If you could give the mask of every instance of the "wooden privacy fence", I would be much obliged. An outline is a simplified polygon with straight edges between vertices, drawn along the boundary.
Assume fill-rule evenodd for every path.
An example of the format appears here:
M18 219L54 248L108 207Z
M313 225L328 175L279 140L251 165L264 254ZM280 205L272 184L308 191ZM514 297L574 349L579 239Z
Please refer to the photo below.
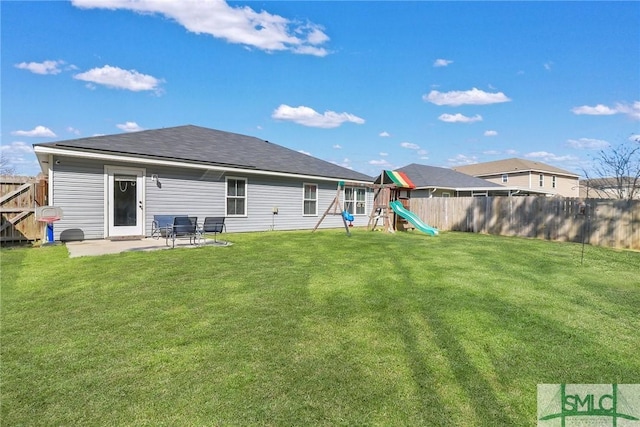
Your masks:
M461 231L577 242L585 242L593 245L640 250L640 200L583 199L531 196L495 197L411 198L411 210L428 224L443 230Z
M2 215L2 221L0 227L0 242L25 241L30 241L42 239L46 224L35 220L35 207L46 205L47 189L47 179L40 179L16 176L0 176L0 211Z

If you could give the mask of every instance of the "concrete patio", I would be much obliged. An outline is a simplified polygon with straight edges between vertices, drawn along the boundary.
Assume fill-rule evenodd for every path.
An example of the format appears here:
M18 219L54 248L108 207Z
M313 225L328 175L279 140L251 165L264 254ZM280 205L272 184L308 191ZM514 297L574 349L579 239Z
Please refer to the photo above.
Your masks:
M70 258L86 256L95 256L125 252L130 251L149 251L171 249L171 246L167 246L164 238L159 239L147 238L139 240L92 240L65 242ZM200 241L202 242L198 245L190 244L187 239L181 239L175 241L175 248L195 248L209 246L217 246L221 247L230 246L231 243L223 241L215 241L210 239Z

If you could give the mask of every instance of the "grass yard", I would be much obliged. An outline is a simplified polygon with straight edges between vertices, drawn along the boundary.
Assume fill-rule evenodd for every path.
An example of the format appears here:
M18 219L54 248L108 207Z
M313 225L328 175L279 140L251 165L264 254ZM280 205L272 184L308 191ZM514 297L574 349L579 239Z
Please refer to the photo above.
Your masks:
M350 239L340 231L225 234L234 246L129 253L69 259L65 246L1 250L1 425L120 425L145 426L266 425L429 425L483 426L536 425L536 384L541 383L640 383L640 254L587 246L582 266L580 244L448 232L432 238L419 233L384 234L355 229Z

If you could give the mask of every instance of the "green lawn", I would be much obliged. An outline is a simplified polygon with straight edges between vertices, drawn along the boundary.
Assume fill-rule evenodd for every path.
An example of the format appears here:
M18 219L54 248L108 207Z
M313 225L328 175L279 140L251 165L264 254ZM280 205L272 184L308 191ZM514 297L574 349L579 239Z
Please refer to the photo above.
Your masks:
M412 425L499 426L536 424L536 384L541 383L640 383L640 254L587 246L581 265L581 245L462 233L445 233L433 238L416 232L391 234L355 230L349 239L342 230L227 234L232 246L130 253L69 259L65 246L1 250L1 425L121 425L144 426L255 425Z

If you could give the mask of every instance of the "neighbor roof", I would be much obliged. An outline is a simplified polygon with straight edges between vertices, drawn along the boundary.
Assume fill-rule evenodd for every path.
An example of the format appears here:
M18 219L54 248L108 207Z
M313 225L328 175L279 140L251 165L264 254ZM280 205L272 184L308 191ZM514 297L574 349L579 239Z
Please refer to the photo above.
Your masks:
M530 171L537 172L546 172L571 176L578 177L578 174L539 162L515 158L494 161L461 166L456 167L452 169L474 176L485 176L505 173L526 172Z
M396 170L406 173L416 186L418 188L423 188L427 187L432 188L465 189L486 189L490 188L505 189L502 185L496 184L483 179L474 177L451 169L424 165L413 163Z
M33 145L34 147L43 146L65 150L82 151L115 155L125 155L166 160L176 160L213 166L218 166L314 176L371 182L373 178L364 174L337 165L255 137L190 125L128 133L85 138Z

